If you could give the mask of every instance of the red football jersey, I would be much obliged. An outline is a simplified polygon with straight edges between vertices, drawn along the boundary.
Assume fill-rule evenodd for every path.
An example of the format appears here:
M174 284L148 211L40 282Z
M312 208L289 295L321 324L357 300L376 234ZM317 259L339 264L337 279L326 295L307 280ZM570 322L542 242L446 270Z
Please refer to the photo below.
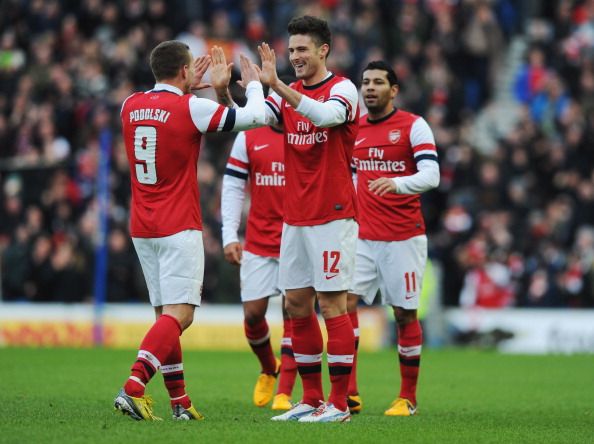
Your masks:
M164 84L157 84L153 90L142 93L136 93L126 99L122 107L121 116L123 135L130 167L132 196L130 214L130 236L148 238L168 236L184 230L202 228L197 177L197 165L202 133L210 131L230 130L235 122L235 111L205 99L200 99L190 94L184 95L178 88Z
M391 114L375 121L369 121L365 115L360 120L360 128L355 143L353 155L353 162L357 172L357 194L359 210L359 238L363 239L385 241L400 241L425 233L425 225L421 211L419 194L401 194L389 193L380 197L370 192L368 186L369 182L380 177L390 178L414 175L417 171L416 162L426 158L433 158L437 160L435 143L432 132L423 118L402 110L395 110Z
M245 250L257 255L269 257L278 257L280 253L280 247L283 218L283 199L285 182L283 133L268 126L251 130L244 132L245 137L234 144L227 166L225 174L242 179L249 179L249 190L251 198L251 202L247 220L245 244Z
M299 226L321 225L334 220L356 217L356 195L352 182L350 166L354 141L357 134L359 108L357 102L344 97L341 93L341 89L348 85L353 86L347 78L331 75L317 85L305 86L300 79L290 87L306 96L321 102L337 100L347 108L347 117L344 123L334 127L322 128L317 127L308 119L300 114L277 95L273 94L267 98L267 103L284 126L285 144L286 187L284 203L284 220L287 224Z

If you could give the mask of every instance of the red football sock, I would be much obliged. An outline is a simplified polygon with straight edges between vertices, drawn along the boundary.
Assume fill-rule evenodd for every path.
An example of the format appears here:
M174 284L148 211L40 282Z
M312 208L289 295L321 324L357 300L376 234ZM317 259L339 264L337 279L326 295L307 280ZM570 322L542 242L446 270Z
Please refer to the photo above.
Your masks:
M264 319L259 322L251 326L245 321L244 324L245 335L252 350L256 355L261 365L262 373L271 374L276 374L276 360L270 342L270 334L268 325L265 319Z
M277 391L277 395L282 393L291 396L297 373L297 367L294 356L293 351L291 337L291 323L290 319L285 319L283 322L283 336L281 342L281 369L279 377L279 381Z
M165 314L159 317L145 336L140 346L137 358L131 369L131 375L124 387L126 394L135 397L140 397L144 395L145 387L155 373L160 367L162 362L166 360L177 343L182 332L180 324L174 317Z
M186 392L185 387L184 375L181 344L178 336L178 340L167 359L162 363L161 370L166 388L169 394L171 406L179 404L186 409L191 406L191 401Z
M348 391L348 395L358 395L357 379L357 375L356 371L357 367L357 358L359 342L359 325L358 314L357 309L353 312L348 313L350 318L353 329L355 340L355 350L350 378L349 381Z
M292 342L297 368L302 380L303 390L303 397L302 401L307 404L318 407L320 402L324 400L321 375L321 358L323 350L323 340L321 330L315 312L311 315L303 318L294 318L291 320L292 330Z
M419 320L414 321L398 328L398 349L400 365L401 381L401 387L399 397L407 399L416 406L416 388L420 365L420 358L422 346L422 330Z
M350 376L352 368L355 348L355 342L353 330L349 315L345 314L329 319L325 320L328 336L327 350L328 356L329 373L332 386L329 401L337 408L343 411L347 409L347 394Z

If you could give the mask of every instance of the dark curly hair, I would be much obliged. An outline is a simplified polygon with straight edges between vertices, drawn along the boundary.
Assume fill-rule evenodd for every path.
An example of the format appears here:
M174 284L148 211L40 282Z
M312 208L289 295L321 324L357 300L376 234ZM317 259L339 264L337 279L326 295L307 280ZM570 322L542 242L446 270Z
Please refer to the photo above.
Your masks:
M318 47L324 44L331 45L331 34L327 21L311 16L303 16L294 18L289 22L287 30L290 36L298 34L309 35Z
M384 61L371 61L363 70L363 72L370 70L382 70L387 72L387 78L391 86L400 84L399 83L396 73L390 65Z

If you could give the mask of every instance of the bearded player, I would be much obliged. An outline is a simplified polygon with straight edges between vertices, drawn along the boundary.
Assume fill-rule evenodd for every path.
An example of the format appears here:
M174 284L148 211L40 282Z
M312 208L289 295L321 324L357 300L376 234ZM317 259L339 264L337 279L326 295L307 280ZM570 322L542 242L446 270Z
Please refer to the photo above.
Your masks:
M360 128L354 147L353 160L356 171L357 195L359 210L359 239L357 244L356 271L352 293L348 297L348 309L353 325L358 327L357 304L360 297L368 304L372 303L379 288L383 303L391 305L396 319L401 382L400 392L384 414L390 416L411 416L417 412L416 390L422 344L422 330L416 315L427 256L427 240L421 208L420 194L438 186L440 177L437 152L432 132L424 118L394 107L393 103L398 91L398 80L392 68L385 62L373 61L363 71L361 91L368 113L360 119ZM362 406L356 383L356 371L352 372L349 388L349 405L356 413Z

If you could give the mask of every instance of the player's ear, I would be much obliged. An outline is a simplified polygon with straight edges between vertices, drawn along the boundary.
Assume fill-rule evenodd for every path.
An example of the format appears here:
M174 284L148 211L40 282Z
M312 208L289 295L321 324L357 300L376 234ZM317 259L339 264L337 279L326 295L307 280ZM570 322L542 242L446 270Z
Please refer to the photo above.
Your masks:
M395 84L391 86L391 97L394 98L396 97L399 91L399 86L396 84Z
M321 59L326 59L329 53L330 49L329 45L327 43L323 43L319 48L318 50L320 55L323 58Z

